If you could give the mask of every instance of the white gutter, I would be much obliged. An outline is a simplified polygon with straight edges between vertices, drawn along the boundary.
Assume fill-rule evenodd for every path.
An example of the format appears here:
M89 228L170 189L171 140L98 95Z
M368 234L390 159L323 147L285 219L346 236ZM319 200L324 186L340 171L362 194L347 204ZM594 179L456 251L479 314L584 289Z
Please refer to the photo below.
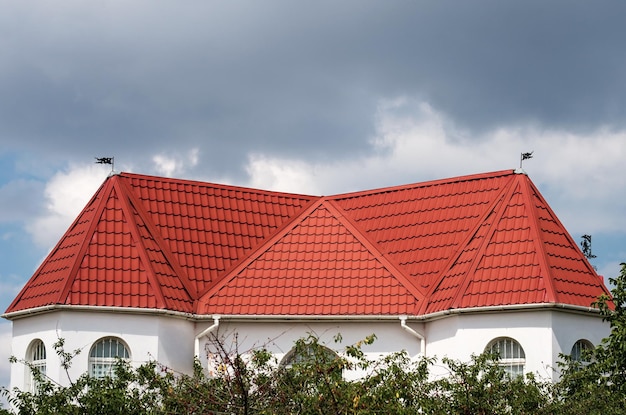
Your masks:
M415 330L410 327L406 325L407 316L402 315L404 316L399 316L402 328L409 333L420 340L420 353L424 358L426 355L426 340L424 336Z
M422 321L430 321L454 315L467 314L510 312L530 310L538 311L551 309L562 310L570 312L586 314L590 313L600 316L599 309L591 306L586 307L561 303L535 303L531 304L521 304L496 306L474 307L452 309L444 310L424 315L414 316L411 318Z
M199 354L200 352L199 347L200 349L200 339L206 336L213 331L219 327L220 316L215 315L217 316L213 316L214 323L206 329L199 334L195 336L194 347L194 357L198 359L200 358Z
M421 315L411 315L410 320L418 322L427 322L453 316L464 314L499 313L507 312L526 311L561 310L569 312L585 314L593 314L601 318L598 308L592 307L588 307L571 305L560 303L536 303L534 304L525 304L461 308L444 310L432 313ZM230 314L221 316L231 321L260 321L265 322L288 321L295 322L318 321L361 321L365 322L386 321L391 321L399 319L398 315L252 315L244 315ZM211 318L211 316L195 315L197 320ZM405 317L409 320L409 315Z
M84 311L160 315L164 315L191 320L200 321L211 319L210 315L187 313L163 309L107 306L61 305L49 305L2 314L0 317L10 320L18 319L27 316L60 310L67 311ZM535 303L529 304L477 307L444 310L428 314L411 316L411 320L425 322L460 314L506 312L511 312L523 310L539 310L554 309L577 313L594 314L601 318L598 308L579 306L560 303ZM229 315L228 320L237 320L282 321L286 320L295 321L327 320L334 321L356 320L369 321L394 320L399 317L393 315Z
M80 311L97 312L122 313L148 315L164 315L191 320L198 318L195 314L164 309L150 308L129 307L107 306L70 305L60 304L54 304L21 310L0 315L0 317L10 320L18 319L23 317L55 311Z

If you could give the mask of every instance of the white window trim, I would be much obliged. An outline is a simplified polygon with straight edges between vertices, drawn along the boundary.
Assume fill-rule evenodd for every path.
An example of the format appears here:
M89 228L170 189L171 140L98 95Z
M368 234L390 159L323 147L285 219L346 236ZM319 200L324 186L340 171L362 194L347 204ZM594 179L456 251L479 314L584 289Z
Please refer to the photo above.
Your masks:
M499 337L490 341L484 351L491 352L507 353L509 351L518 356L507 357L506 355L500 354L498 365L505 369L509 374L522 374L525 372L526 358L524 349L518 341L510 337ZM504 347L495 348L500 343L504 343ZM511 342L508 345L507 342Z
M44 376L46 376L47 366L47 351L44 342L40 339L34 339L30 344L27 350L27 360L29 363L27 379L28 383L26 389L32 392L37 392L37 382L33 374L32 370L37 370Z
M582 363L589 363L582 360L582 354L584 350L590 350L595 347L592 342L586 339L580 339L575 342L570 351L570 357L575 361Z
M130 361L131 357L130 347L120 338L113 336L108 336L99 339L95 342L93 344L90 350L88 360L88 368L89 376L97 378L103 378L107 376L113 376L113 369L119 358ZM105 349L103 348L102 356L94 356L97 352L98 345L107 342L116 342L116 350L112 352L109 344L109 353L104 353ZM120 344L123 348L123 353L126 355L120 356L118 352Z

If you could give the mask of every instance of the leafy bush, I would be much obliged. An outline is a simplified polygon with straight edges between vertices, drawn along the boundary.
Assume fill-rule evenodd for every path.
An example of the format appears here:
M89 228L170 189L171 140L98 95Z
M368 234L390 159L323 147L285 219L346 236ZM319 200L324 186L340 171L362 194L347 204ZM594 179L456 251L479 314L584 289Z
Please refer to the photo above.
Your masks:
M498 363L497 356L484 353L465 362L444 358L440 363L431 358L412 359L404 350L370 361L362 349L376 340L374 335L334 352L312 335L297 341L289 364L279 364L271 353L263 348L240 354L236 343L227 345L217 337L212 338L218 371L209 374L195 361L193 374L181 374L152 361L135 369L121 359L115 366L112 376L99 379L84 374L66 386L57 385L31 367L37 385L36 392L0 389L16 412L0 408L0 415L147 414L234 414L238 415L327 414L373 415L378 414L431 414L486 415L559 414L570 415L623 414L626 403L626 263L619 277L610 280L614 287L613 296L600 298L596 304L603 317L611 326L611 335L584 357L585 364L562 355L562 377L558 383L542 382L529 375L525 377L508 375ZM63 339L54 346L66 371L79 351L65 352ZM433 380L429 370L437 362L448 367L449 375ZM344 375L355 369L364 374L360 379L350 379Z

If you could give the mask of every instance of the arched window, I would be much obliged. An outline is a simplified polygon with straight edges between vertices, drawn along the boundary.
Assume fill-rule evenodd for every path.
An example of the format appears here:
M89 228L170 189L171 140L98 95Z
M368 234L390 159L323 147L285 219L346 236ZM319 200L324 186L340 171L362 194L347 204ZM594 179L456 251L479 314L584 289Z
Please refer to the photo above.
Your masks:
M493 340L487 347L485 351L499 355L499 365L503 367L506 372L511 375L523 375L525 362L525 354L523 349L517 341L508 337L503 337Z
M113 375L113 368L118 359L130 359L130 355L129 350L125 343L120 339L115 337L108 337L98 340L92 347L89 356L89 375L96 378L101 378Z
M30 380L29 389L34 392L36 391L37 387L37 382L33 374L32 370L38 371L41 375L46 376L46 350L45 345L41 339L37 339L30 343L28 350L27 359L30 364L29 373L28 379Z
M584 351L593 349L593 344L587 340L583 339L579 339L573 346L570 353L572 360L579 362L584 362Z
M289 368L296 364L311 362L315 361L316 359L324 363L329 363L338 358L337 354L330 349L317 343L313 344L300 344L290 350L283 358L280 363L281 367Z

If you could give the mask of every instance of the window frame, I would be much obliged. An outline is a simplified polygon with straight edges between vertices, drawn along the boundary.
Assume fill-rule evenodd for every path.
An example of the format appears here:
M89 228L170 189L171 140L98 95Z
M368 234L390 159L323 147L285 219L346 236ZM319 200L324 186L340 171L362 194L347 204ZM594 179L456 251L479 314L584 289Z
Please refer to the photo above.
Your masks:
M525 352L520 342L508 336L502 336L494 339L489 342L485 349L486 352L497 354L499 356L498 365L502 367L509 376L523 376L525 372L526 357ZM504 350L504 354L500 353L503 348Z
M308 344L304 346L305 348L306 355L295 346L286 353L280 361L279 367L289 369L295 364L301 364L307 362L313 361L314 353L313 349L313 345ZM326 346L319 344L315 346L323 349L324 357L330 360L334 360L340 358L338 354L334 351Z
M573 345L570 351L569 355L572 360L581 364L588 364L588 361L582 359L582 355L585 350L591 350L595 347L592 342L586 339L578 339Z
M100 379L114 376L113 369L119 358L130 363L131 357L131 352L127 343L121 338L113 336L106 336L95 341L90 349L88 359L88 373L90 377ZM122 354L120 357L120 348L121 347ZM113 343L116 346L113 348Z
M44 377L46 376L47 368L47 350L45 344L41 339L37 338L37 339L32 340L27 349L28 375L27 376L28 382L27 389L34 393L36 393L38 389L38 383L34 375L33 371L36 370Z

